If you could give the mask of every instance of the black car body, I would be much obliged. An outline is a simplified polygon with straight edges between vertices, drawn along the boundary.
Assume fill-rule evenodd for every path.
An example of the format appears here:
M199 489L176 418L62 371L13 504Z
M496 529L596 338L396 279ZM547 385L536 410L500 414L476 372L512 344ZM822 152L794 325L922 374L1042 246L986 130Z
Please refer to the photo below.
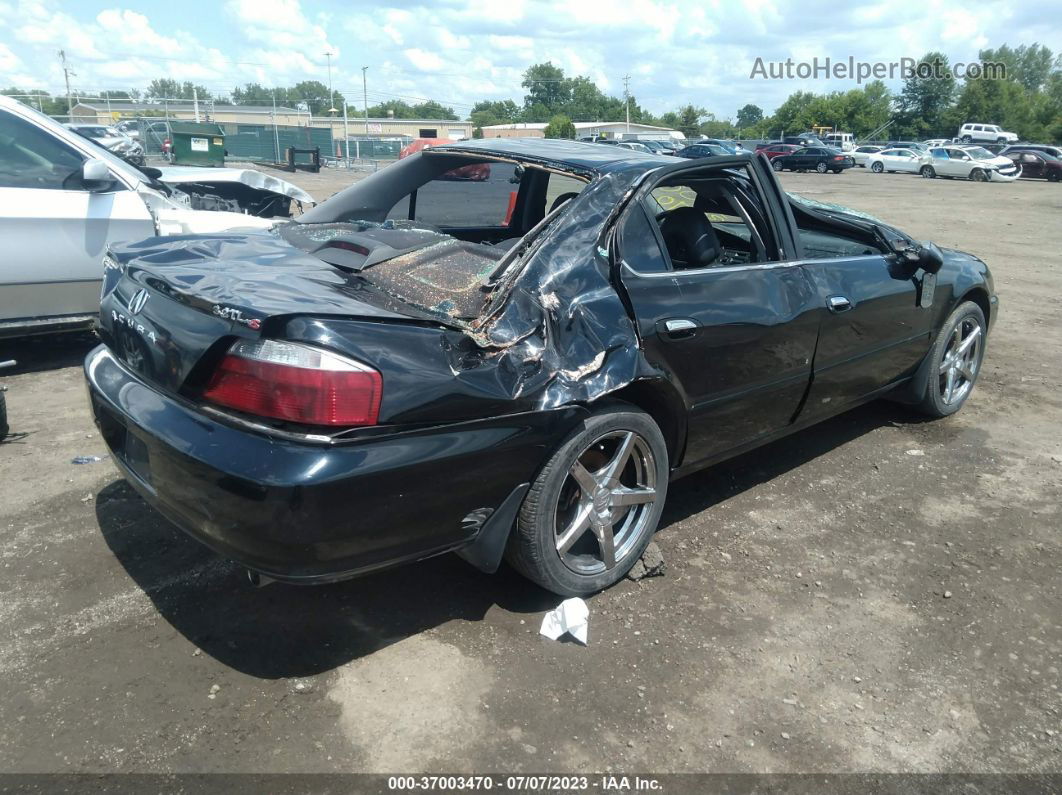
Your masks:
M777 171L789 170L798 171L814 170L823 173L830 171L838 173L855 165L854 158L838 149L830 147L805 147L789 154L785 154L774 157L771 161L773 169Z
M976 306L994 320L996 299L986 265L968 254L925 248L878 220L786 195L763 159L748 154L690 161L562 140L489 139L432 148L391 165L293 221L264 232L149 239L114 252L107 260L99 330L104 343L85 360L90 399L97 425L129 483L176 524L213 549L271 578L320 583L454 549L483 570L496 570L505 549L521 570L560 593L586 593L621 578L648 541L605 528L609 518L653 532L668 481L887 393L918 398L939 381L932 346L957 306ZM527 555L536 512L548 494L573 487L571 476L551 485L559 454L590 427L606 427L591 454L626 468L594 470L598 492L576 493L578 514L569 529L593 523L588 554L555 538L560 575L543 575ZM339 425L306 424L298 416L331 417L335 402L305 409L320 393L290 384L263 391L246 368L284 368L304 354L316 357L312 378L350 378L358 403ZM457 183L439 178L469 163L489 163L490 181ZM230 406L245 400L268 407L259 414ZM329 357L343 373L320 375L320 362ZM654 515L634 506L651 495ZM574 452L573 478L588 458ZM560 529L560 495L552 522Z

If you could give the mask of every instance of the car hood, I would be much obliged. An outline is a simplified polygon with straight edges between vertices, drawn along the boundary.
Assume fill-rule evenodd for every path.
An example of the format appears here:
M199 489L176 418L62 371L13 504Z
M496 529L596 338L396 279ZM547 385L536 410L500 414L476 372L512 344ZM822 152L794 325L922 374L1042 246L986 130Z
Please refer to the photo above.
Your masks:
M193 183L201 185L214 185L239 183L258 190L263 190L294 199L304 204L314 205L315 201L310 194L287 181L275 176L251 169L186 167L164 167L159 169L162 173L160 180L165 183L178 186L187 183Z

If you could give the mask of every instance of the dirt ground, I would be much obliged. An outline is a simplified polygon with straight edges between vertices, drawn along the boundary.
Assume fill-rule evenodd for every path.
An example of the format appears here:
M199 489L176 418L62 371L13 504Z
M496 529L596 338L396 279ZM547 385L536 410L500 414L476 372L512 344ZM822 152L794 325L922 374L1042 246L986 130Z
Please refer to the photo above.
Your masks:
M658 541L667 562L666 577L626 582L590 600L590 646L549 641L537 633L544 612L559 601L507 571L487 577L451 555L332 587L249 587L240 568L214 556L161 519L124 484L108 461L73 465L74 456L106 454L87 412L79 363L93 343L89 336L42 338L0 349L23 363L4 377L15 439L0 446L0 676L0 770L27 772L641 771L782 772L869 771L1062 771L1062 535L1062 263L1058 239L1062 186L1031 181L997 186L855 171L839 175L784 175L788 189L871 212L923 238L972 251L993 266L1002 309L977 389L959 416L928 423L889 403L873 404L672 485ZM294 177L322 199L350 179L344 172Z

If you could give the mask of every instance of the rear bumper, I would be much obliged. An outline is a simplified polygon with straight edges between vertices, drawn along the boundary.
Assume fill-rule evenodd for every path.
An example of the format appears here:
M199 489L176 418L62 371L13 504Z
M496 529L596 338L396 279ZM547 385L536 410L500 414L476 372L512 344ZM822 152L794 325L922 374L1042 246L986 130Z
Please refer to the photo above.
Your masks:
M246 430L201 412L185 401L160 393L125 369L102 345L88 355L85 367L92 413L115 461L133 487L172 522L215 551L273 579L306 583L331 581L473 545L491 516L523 484L530 482L552 449L587 413L577 406L398 432L337 444L290 441Z

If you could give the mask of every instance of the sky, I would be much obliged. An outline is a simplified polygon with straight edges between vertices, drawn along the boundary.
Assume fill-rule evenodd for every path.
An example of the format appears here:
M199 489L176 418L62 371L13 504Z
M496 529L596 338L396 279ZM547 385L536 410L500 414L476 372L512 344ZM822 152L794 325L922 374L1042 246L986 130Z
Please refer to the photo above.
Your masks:
M65 50L75 88L86 95L106 89L142 88L156 76L194 81L219 94L250 81L281 86L312 78L328 85L328 53L332 53L332 85L357 106L362 102L362 66L367 66L368 104L398 97L412 103L433 98L465 117L478 99L522 99L521 75L530 64L550 60L571 75L587 75L609 94L622 96L624 75L630 75L630 91L644 108L658 114L692 102L725 120L748 102L770 112L795 90L830 91L857 87L856 79L770 80L749 78L757 58L769 61L825 59L892 62L940 49L954 61L975 61L980 48L1038 42L1062 52L1062 0L1029 3L1016 0L897 0L850 5L834 0L703 0L669 3L646 0L572 0L563 3L528 0L433 0L429 3L363 2L320 0L180 0L165 3L71 0L0 0L0 87L42 88L58 95L65 91L58 50ZM885 81L898 89L900 79Z

